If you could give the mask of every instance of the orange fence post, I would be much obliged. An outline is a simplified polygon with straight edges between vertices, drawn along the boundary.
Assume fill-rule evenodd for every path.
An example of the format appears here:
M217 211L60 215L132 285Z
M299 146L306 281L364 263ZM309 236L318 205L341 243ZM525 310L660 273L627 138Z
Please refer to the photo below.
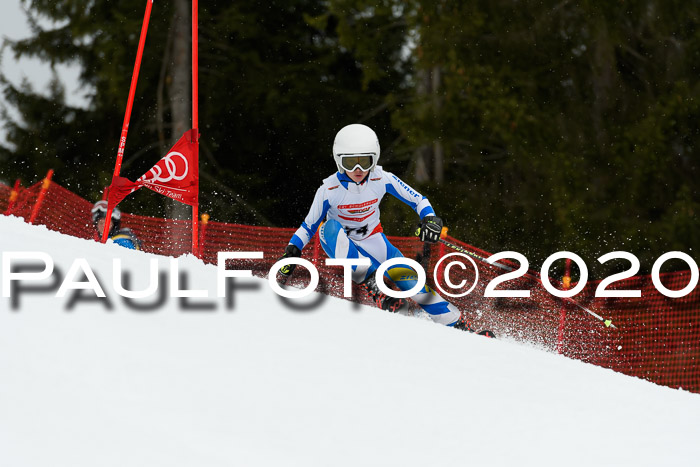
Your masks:
M4 214L6 215L10 215L16 201L18 197L20 189L21 189L20 185L20 181L21 180L17 179L12 190L11 191L9 199L9 203L7 208Z
M563 334L565 325L566 317L566 306L565 302L562 302L560 313L559 325L557 341L557 353L561 354L563 345ZM567 257L566 262L565 274L562 279L562 282L564 290L570 289L571 281L571 259Z
M36 202L33 206L29 222L29 224L34 224L34 220L35 221L46 193L50 185L53 173L53 169L50 169L47 174L43 181L41 189Z
M199 242L197 251L196 256L201 259L203 252L205 243L204 243L207 227L208 222L210 217L207 213L201 214L201 227L199 230Z
M445 255L445 251L446 247L443 243L439 243L438 255L436 259L436 263ZM440 266L439 270L437 272L437 278L444 278L445 263L443 262ZM443 227L441 231L440 238L445 239L448 234L448 227Z

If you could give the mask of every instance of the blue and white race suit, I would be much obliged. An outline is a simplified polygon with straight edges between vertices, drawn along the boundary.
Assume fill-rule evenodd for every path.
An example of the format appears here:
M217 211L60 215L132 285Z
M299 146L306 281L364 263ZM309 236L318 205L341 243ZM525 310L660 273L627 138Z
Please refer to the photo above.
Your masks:
M379 204L386 193L397 198L412 208L421 219L428 215L434 215L434 210L427 199L393 174L383 170L381 166L377 166L361 183L355 183L345 174L337 173L325 179L317 191L309 213L290 241L301 250L310 240L323 222L319 234L322 247L330 258L368 258L372 262L369 267L353 266L352 280L359 283L371 275L381 263L389 259L403 256L401 252L388 241L381 228ZM460 318L459 310L426 285L412 299L417 303L438 323L453 326ZM407 265L394 265L387 270L385 277L391 280L402 290L408 290L415 286L417 279L415 271Z

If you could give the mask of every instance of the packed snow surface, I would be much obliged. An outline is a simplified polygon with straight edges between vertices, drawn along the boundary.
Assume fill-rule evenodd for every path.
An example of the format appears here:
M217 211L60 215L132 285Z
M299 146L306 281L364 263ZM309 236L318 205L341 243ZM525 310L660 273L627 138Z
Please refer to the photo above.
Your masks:
M235 466L335 466L562 465L697 466L700 455L700 395L664 387L522 345L468 334L420 319L390 313L315 294L286 303L260 278L236 278L226 298L217 298L217 268L189 256L173 260L180 274L171 274L171 259L65 236L15 218L0 216L0 243L3 255L2 288L14 296L0 298L0 465L16 467ZM126 303L115 291L113 271L115 257L132 277L130 291L147 289L152 259L162 273L156 295ZM54 272L44 281L8 281L8 266L45 265L41 260L16 261L17 252L45 252L54 262ZM209 295L203 298L172 298L169 287L172 276L182 276L176 290ZM107 295L106 301L94 298L96 285Z

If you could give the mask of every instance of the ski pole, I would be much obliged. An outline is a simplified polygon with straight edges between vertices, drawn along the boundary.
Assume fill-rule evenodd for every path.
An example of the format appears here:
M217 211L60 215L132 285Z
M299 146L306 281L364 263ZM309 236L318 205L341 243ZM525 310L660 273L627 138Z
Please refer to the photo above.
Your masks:
M486 258L476 253L470 251L452 243L440 237L439 241L454 250L468 255L484 263L509 271L514 271L515 268L496 262L488 262ZM556 297L574 305L600 321L607 327L617 329L610 319L606 319L584 306L569 297ZM525 273L524 276L534 280L543 285L541 279L533 274ZM420 233L420 227L416 232L417 237Z
M441 238L440 237L439 242L442 243L458 252L466 254L474 258L487 263L493 266L503 269L507 271L513 271L516 269L509 266L496 262L488 263L484 257L461 247ZM535 276L531 276L526 273L525 275L532 278L537 279Z

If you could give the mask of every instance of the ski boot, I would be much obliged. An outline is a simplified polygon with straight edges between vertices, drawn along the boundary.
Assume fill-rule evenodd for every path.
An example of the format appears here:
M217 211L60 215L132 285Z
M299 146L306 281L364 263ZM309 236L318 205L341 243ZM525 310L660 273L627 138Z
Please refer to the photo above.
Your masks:
M476 331L468 320L462 316L454 325L453 327L456 329L473 333L476 332Z
M361 286L367 293L372 300L380 309L392 312L396 312L404 305L405 301L404 299L388 296L380 291L376 283L375 273L373 273L360 284Z

